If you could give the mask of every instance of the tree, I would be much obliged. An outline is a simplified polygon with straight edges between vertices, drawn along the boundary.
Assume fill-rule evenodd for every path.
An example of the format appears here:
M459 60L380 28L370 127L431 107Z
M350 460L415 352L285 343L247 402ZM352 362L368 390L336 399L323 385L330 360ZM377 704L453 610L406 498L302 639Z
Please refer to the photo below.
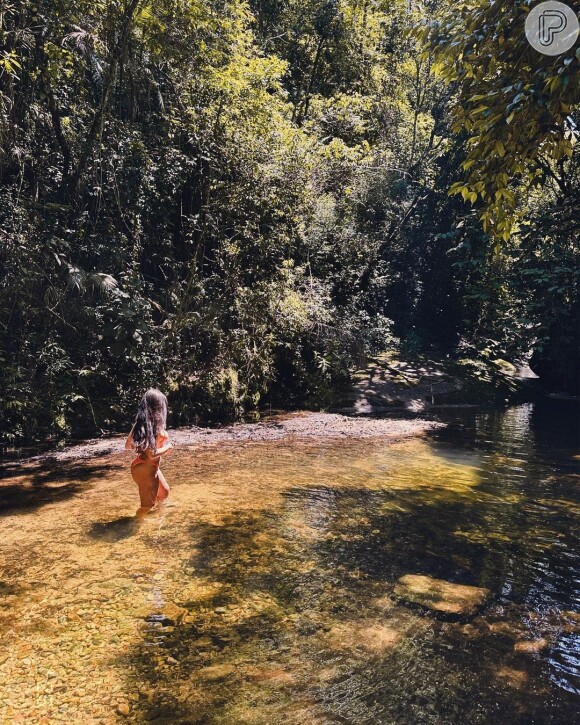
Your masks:
M563 166L572 155L578 132L578 106L580 102L580 86L577 75L580 63L580 49L572 49L558 56L547 56L536 51L527 41L524 30L526 16L534 3L530 0L514 0L508 3L469 0L459 4L450 2L435 20L422 20L422 37L436 57L435 71L457 92L452 131L462 135L467 153L463 164L464 178L451 186L451 193L460 194L466 202L481 202L481 219L485 230L506 242L514 227L519 201L532 188L543 183L547 175L561 179Z

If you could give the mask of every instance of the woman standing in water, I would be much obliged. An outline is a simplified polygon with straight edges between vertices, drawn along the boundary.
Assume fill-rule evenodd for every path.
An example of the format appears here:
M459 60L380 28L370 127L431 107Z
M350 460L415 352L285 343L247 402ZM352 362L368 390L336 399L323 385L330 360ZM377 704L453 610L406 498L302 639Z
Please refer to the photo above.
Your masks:
M166 480L160 469L161 456L173 449L166 432L167 404L166 396L157 389L150 389L145 394L140 402L135 423L124 445L127 450L135 449L138 455L131 464L131 472L133 479L138 486L141 504L136 515L141 518L154 508L158 502L167 498L170 490Z

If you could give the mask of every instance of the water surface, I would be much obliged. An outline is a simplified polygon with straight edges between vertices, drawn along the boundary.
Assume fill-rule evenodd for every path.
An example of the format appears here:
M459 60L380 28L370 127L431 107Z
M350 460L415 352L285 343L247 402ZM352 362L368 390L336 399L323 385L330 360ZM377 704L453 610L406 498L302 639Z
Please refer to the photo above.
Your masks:
M580 698L580 467L577 411L571 407L535 404L496 410L446 413L447 428L393 445L380 439L304 442L293 440L177 450L165 467L174 505L138 525L132 516L138 502L125 454L53 467L31 465L7 471L0 482L2 518L0 597L0 722L113 722L121 721L171 723L369 723L577 723ZM475 617L450 619L404 602L393 594L397 580L406 574L422 574L456 583L489 588L493 599Z

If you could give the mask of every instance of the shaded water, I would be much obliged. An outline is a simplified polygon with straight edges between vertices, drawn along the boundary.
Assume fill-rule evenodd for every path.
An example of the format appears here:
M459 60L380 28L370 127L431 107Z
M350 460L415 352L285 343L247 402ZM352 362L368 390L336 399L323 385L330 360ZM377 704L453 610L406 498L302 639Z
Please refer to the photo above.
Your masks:
M448 425L425 438L390 444L380 439L311 442L285 441L176 451L165 467L174 505L138 525L131 516L138 503L124 454L47 469L31 466L6 471L0 483L2 518L0 598L0 722L46 722L271 723L577 723L580 698L580 453L576 410L535 404L495 411L446 414ZM491 589L492 599L476 616L451 619L407 603L393 594L398 578L410 573Z

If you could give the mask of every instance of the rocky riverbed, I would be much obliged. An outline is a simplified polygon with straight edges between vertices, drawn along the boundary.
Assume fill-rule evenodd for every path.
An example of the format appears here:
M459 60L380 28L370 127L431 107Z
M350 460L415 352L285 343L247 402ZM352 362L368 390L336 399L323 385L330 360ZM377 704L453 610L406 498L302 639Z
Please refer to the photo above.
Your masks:
M139 501L129 472L130 452L106 453L100 442L53 457L4 466L0 481L2 573L0 579L0 721L49 725L64 722L110 725L121 722L193 725L330 725L334 723L487 722L571 722L578 708L573 689L579 680L573 657L580 630L571 570L577 560L573 525L578 512L577 481L570 468L576 453L565 449L551 465L538 458L538 443L531 447L526 411L513 410L496 420L482 417L460 424L461 436L478 425L466 444L449 443L449 428L433 428L429 421L356 419L367 426L365 436L354 436L351 420L342 416L296 415L214 431L176 431L177 450L163 464L172 491L168 505L140 522L133 517ZM123 441L119 436L106 443L119 452ZM555 440L564 445L566 429Z

